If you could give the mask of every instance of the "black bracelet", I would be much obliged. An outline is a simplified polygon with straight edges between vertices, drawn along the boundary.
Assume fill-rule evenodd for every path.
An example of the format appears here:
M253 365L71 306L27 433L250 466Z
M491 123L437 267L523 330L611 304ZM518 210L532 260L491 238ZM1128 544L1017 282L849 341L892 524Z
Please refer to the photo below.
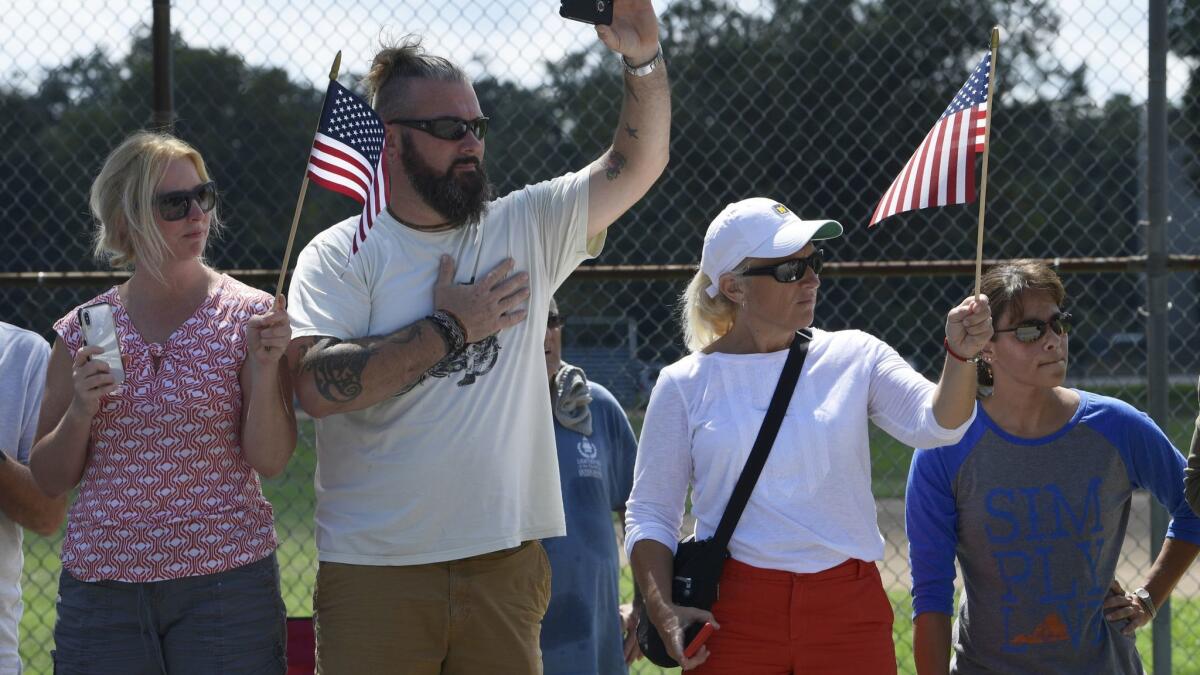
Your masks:
M448 310L438 310L438 313L444 314L448 318L453 321L457 328L461 333L463 337L464 343L468 344L466 327L456 314Z
M450 314L444 311L439 310L426 317L433 325L446 344L448 356L454 355L462 351L465 347L465 336L461 324Z

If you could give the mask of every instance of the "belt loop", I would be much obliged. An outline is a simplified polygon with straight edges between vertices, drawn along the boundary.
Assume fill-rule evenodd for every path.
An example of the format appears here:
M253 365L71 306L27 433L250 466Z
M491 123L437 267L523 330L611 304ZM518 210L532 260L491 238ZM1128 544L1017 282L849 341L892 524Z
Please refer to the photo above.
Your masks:
M857 569L857 578L862 579L869 576L868 567L871 563L862 560L856 559Z

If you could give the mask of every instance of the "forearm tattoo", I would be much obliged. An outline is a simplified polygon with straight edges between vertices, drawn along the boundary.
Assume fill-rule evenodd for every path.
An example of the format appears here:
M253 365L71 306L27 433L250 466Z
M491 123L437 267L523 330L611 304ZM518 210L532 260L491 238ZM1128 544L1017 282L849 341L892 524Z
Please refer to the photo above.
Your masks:
M363 392L363 372L374 351L371 348L348 343L344 349L335 349L343 341L333 338L327 338L317 342L314 346L315 354L306 353L301 364L301 370L313 373L315 386L322 397L331 402L342 403L352 401Z
M407 344L416 341L422 336L423 332L421 323L416 323L406 328L402 329L391 335L387 338L388 342L394 344Z
M401 345L417 341L423 334L423 327L419 322L382 338L367 338L362 341L345 342L335 338L326 338L301 351L300 362L300 371L313 373L315 386L322 397L333 403L348 403L361 395L364 389L363 374L370 359L376 354L381 343Z
M628 136L634 139L638 139L638 130L630 125L626 124L625 126L625 130Z
M613 148L609 154L605 164L605 173L607 180L612 181L617 179L626 164L626 159L623 154Z

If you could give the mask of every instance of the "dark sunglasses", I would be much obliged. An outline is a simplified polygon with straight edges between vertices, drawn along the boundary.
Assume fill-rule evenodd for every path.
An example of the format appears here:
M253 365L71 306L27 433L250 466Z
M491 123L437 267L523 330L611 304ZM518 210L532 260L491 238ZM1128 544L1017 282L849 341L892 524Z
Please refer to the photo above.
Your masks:
M209 181L189 190L168 192L157 196L156 202L160 217L166 221L177 221L186 218L190 210L192 202L196 203L202 211L206 213L211 211L215 208L217 201L217 190L215 182Z
M811 268L815 274L819 275L823 266L824 249L816 249L808 257L792 259L774 265L751 268L743 272L743 276L770 276L780 283L789 283L798 281L804 276L806 269Z
M548 315L547 324L547 330L561 329L566 323L566 318L559 314L552 313Z
M479 140L483 140L487 133L489 117L479 117L472 120L466 120L455 117L442 117L429 120L417 120L395 119L388 121L388 124L396 124L420 130L442 140L461 140L469 131Z
M1069 333L1071 326L1072 315L1068 313L1060 313L1047 321L1032 319L1022 321L1012 328L995 330L994 334L1013 332L1017 340L1022 343L1029 344L1036 343L1045 336L1048 328L1061 337Z

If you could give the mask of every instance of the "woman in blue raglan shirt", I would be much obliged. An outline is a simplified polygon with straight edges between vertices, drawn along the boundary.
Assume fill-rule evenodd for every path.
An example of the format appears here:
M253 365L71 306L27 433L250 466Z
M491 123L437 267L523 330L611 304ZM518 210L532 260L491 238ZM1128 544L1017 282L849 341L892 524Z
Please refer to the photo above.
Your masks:
M958 444L915 452L905 500L913 582L914 652L918 673L1143 673L1132 632L1149 621L1200 550L1200 521L1184 500L1184 458L1148 416L1122 401L1062 386L1067 373L1069 316L1062 308L1066 294L1058 275L1039 261L1017 261L994 268L982 277L981 292L991 299L996 334L980 354L981 384L992 383L994 391L978 403L976 419ZM1129 517L1132 492L1145 487L1174 516L1161 552L1147 578L1128 594L1115 583L1115 571ZM963 572L964 590L953 634L951 627L956 555Z

